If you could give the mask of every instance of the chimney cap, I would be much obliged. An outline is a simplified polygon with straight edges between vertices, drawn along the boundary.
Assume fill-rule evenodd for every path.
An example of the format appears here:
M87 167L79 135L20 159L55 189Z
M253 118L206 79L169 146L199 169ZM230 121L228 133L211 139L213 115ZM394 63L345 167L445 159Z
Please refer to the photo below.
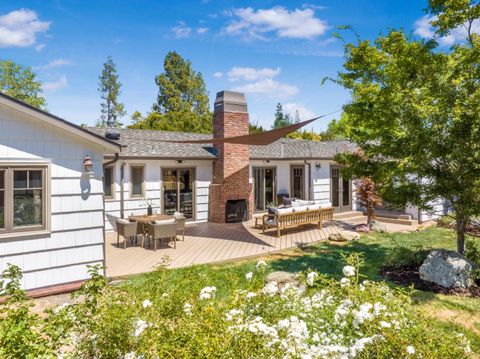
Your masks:
M248 113L246 101L244 93L231 91L221 91L217 93L214 105L214 112L235 112Z

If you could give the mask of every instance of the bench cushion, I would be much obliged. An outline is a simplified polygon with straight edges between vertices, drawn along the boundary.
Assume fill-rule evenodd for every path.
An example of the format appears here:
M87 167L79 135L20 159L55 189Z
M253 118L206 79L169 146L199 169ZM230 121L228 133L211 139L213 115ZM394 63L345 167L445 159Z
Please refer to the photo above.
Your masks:
M302 206L294 207L294 212L303 212L308 210L309 208L306 205Z
M176 223L176 219L174 218L170 219L162 220L157 220L156 219L155 224L162 224L160 225L167 224L174 224Z
M289 208L279 208L275 209L275 214L282 215L282 214L286 214L293 213L293 208L291 207Z

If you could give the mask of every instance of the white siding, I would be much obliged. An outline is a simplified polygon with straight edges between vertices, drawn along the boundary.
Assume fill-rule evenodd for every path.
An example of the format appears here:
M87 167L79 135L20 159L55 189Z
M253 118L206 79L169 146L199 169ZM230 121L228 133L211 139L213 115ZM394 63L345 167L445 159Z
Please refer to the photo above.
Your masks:
M18 265L24 272L23 287L29 289L82 280L88 278L86 265L104 262L103 235L103 209L102 166L104 149L100 146L46 124L37 119L31 118L19 112L0 107L0 162L23 162L27 161L49 163L51 181L47 184L50 190L51 232L44 235L0 238L0 270L4 270L9 262ZM90 156L94 164L92 176L83 174L83 161L86 155Z
M212 177L212 167L213 161L207 160L186 160L180 165L173 160L161 160L139 159L137 160L121 160L116 163L114 173L114 198L105 201L105 207L106 230L110 231L114 229L116 219L120 218L120 209L121 187L120 183L121 173L121 165L124 164L124 216L127 217L133 214L145 214L147 210L147 206L146 199L151 200L153 211L162 212L162 168L191 168L195 169L196 221L204 221L208 219L208 192ZM131 175L130 170L132 164L137 165L143 165L145 169L145 198L130 197L131 184L130 179Z

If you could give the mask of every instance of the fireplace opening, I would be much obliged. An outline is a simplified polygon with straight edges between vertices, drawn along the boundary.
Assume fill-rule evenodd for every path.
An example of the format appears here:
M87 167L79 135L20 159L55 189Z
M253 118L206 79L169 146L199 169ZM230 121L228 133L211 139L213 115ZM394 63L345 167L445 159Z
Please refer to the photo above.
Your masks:
M239 200L227 200L225 208L225 223L237 223L241 222L246 221L248 217L247 202L244 198Z

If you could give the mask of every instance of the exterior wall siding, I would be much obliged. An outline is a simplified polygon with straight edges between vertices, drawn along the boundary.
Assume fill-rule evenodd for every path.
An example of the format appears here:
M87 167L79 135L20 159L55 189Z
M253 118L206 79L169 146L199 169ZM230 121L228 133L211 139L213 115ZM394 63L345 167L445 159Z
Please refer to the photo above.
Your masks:
M208 218L208 203L209 187L212 176L212 161L207 160L195 161L185 161L180 165L173 160L161 160L139 159L137 160L119 160L114 166L114 199L105 199L105 223L107 232L115 229L115 222L121 215L121 185L120 183L122 162L124 167L124 217L126 218L133 214L135 215L146 214L148 206L147 201L151 202L153 211L162 213L163 209L162 196L162 168L193 168L195 171L195 187L196 205L195 209L197 221L206 221ZM144 165L145 197L132 197L130 193L131 189L131 165Z
M60 130L14 110L0 108L0 162L15 164L20 162L49 163L50 180L47 184L51 197L46 199L50 201L50 233L40 235L4 236L0 238L0 271L5 269L8 263L18 265L24 273L23 288L30 289L87 279L87 264L102 264L104 259L103 236L103 209L102 166L104 149L100 146ZM83 160L88 154L94 163L92 175L84 175L83 170Z

